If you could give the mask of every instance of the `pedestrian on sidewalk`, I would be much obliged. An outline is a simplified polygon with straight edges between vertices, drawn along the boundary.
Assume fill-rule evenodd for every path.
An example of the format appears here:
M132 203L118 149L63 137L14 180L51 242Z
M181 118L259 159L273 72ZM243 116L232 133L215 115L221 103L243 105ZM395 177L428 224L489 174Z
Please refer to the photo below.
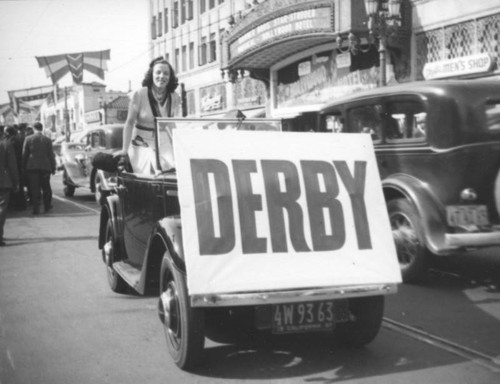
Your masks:
M9 201L10 199L11 193L17 191L19 183L19 176L15 152L11 143L4 136L0 140L0 246L5 246L4 233L4 226L6 219Z
M7 139L12 145L16 156L16 160L18 168L19 182L19 187L16 192L11 194L9 205L13 208L17 210L25 210L27 206L26 198L24 192L24 187L22 165L22 154L24 138L23 129L22 131L21 126L8 126L5 131L5 135Z
M23 151L23 168L27 175L28 182L32 200L33 214L40 214L40 200L41 196L44 206L45 212L49 211L52 207L52 192L50 182L51 173L55 175L56 167L55 156L51 139L43 135L43 125L39 122L34 123L34 134L26 137L24 142Z

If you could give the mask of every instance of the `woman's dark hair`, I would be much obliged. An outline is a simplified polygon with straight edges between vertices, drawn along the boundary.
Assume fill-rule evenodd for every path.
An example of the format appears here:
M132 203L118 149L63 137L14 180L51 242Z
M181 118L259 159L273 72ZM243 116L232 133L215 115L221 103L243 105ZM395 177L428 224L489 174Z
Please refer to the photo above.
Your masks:
M167 85L167 92L171 93L177 88L178 84L178 78L176 77L174 69L171 65L164 57L160 56L151 61L148 69L142 82L142 87L151 87L153 84L153 68L156 64L160 63L168 65L170 70L170 77L169 81Z

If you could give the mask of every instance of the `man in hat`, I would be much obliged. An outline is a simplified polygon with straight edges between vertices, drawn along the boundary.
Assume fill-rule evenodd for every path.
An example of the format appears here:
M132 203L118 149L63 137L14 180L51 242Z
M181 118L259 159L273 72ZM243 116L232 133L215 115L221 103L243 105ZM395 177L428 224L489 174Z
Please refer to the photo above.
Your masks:
M50 184L50 174L55 174L56 168L56 162L51 139L43 135L43 125L39 122L34 123L34 134L25 138L23 149L23 167L27 175L32 201L34 215L40 214L40 195L42 195L43 204L46 212L52 208L51 199L52 201L52 192Z

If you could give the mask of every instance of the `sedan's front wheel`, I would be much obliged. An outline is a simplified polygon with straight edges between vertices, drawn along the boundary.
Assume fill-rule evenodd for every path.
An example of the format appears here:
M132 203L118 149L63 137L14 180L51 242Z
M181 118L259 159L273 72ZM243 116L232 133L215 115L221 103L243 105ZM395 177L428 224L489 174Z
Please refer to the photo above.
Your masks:
M166 266L166 270L162 280L159 304L159 313L165 333L168 348L171 356L177 366L184 370L189 370L195 368L202 358L204 345L205 333L205 329L204 310L199 308L192 308L187 291L186 279L186 275L178 270L167 255L164 259Z
M401 270L403 281L407 283L417 282L421 280L428 267L429 259L429 252L426 247L423 233L423 229L420 223L421 219L412 203L405 199L393 199L387 203L392 232L396 247L397 254Z

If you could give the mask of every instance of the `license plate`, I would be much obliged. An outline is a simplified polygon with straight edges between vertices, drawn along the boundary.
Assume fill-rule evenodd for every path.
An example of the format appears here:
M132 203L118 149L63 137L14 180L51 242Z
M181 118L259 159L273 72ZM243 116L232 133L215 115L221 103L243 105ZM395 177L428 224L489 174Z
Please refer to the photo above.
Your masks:
M272 333L292 333L307 332L329 330L333 330L335 326L335 310L333 301L318 301L316 302L310 302L283 304L279 304L273 305L272 314Z
M453 226L466 226L470 225L483 226L489 225L488 213L485 205L464 205L462 206L447 206L447 219L448 225Z

